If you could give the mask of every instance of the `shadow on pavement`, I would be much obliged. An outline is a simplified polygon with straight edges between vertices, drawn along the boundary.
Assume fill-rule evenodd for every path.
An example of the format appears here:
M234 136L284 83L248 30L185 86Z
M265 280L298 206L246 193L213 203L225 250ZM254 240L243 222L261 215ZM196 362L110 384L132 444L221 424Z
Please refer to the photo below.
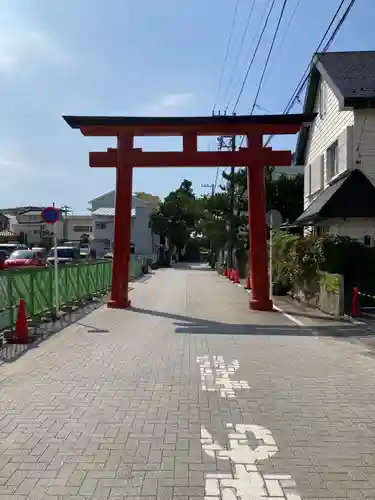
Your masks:
M158 311L135 307L131 307L128 311L175 320L175 333L180 334L227 335L231 336L236 335L257 335L280 336L312 336L348 338L353 337L370 337L375 335L375 334L364 330L357 326L352 324L348 324L343 326L332 326L328 325L320 326L305 326L278 324L278 323L265 325L259 324L238 324L226 323ZM271 315L274 320L281 316L277 311L265 314Z
M200 262L192 263L194 262L187 263L183 262L179 262L174 264L173 263L172 268L175 270L179 270L186 271L190 270L203 271L209 271L213 273L217 273L216 269L212 269L208 264Z
M65 311L57 320L53 321L52 319L35 325L29 328L29 332L33 340L30 344L12 344L4 343L0 349L0 362L11 362L15 361L26 352L30 349L37 348L40 343L57 333L75 323L79 323L80 320L103 305L107 302L107 294L96 298L90 301L80 303ZM88 325L81 325L93 329L92 333L108 333L95 329Z

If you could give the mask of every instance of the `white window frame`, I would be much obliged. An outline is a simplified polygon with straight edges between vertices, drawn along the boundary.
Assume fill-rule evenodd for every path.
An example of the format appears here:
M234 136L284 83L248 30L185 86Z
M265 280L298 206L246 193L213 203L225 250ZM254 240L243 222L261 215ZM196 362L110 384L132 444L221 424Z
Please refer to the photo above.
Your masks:
M319 101L319 115L321 119L323 119L327 112L327 86L324 80L321 84L320 88Z
M339 145L337 139L326 151L326 163L327 167L326 174L326 178L328 182L334 178L339 172L339 160L338 156L339 152Z
M308 183L307 184L307 191L306 195L309 196L311 195L311 164L307 164L309 165L306 165L304 175L307 176Z

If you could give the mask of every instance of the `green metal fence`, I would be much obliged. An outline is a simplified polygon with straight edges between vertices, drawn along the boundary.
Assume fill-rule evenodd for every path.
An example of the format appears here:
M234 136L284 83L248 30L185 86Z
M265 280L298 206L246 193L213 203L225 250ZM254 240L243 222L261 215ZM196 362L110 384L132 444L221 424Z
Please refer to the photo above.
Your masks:
M40 268L28 268L13 270L0 271L0 331L14 326L19 302L21 298L25 300L28 318L34 319L54 311L55 304L54 289L54 269L47 267ZM83 299L91 297L96 294L105 292L110 289L112 274L112 261L102 261L93 263L82 263L74 265L67 265L59 266L59 297L60 305L64 306ZM132 257L130 264L130 279L135 279L142 275L143 261Z

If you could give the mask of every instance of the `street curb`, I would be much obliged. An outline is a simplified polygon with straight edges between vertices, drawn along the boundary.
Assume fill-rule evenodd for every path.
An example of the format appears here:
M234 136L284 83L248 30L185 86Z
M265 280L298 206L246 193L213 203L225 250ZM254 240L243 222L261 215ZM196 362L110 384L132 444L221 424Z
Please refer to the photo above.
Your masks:
M355 325L359 325L363 326L366 330L375 334L375 324L374 328L370 328L366 322L358 320L348 315L344 314L345 315L335 317L339 321L344 321L349 322ZM301 322L295 318L291 315L284 313L283 309L279 307L274 304L274 310L281 313L285 315L299 326L306 326ZM241 283L234 283L248 293L251 293L251 289L245 289ZM324 315L328 315L326 316L332 317L332 316L312 307L311 308L316 311L320 311ZM297 304L300 304L299 300L293 299ZM227 277L221 274L220 277L227 279Z

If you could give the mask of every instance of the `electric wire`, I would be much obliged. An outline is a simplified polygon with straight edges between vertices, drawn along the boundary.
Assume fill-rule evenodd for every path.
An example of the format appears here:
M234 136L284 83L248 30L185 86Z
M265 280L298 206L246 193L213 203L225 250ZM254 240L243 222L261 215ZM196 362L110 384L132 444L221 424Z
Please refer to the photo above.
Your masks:
M275 43L279 30L281 22L283 18L288 0L284 0L281 11L280 13L272 40L267 56L262 72L254 100L250 113L252 115L256 106L257 102L262 86L263 82L268 66L269 62Z
M241 97L243 93L246 82L258 51L261 42L265 31L268 25L269 20L272 12L274 8L276 1L277 0L272 0L272 3L266 18L263 28L259 37L258 42L255 48L253 56L247 69L237 98L233 109L234 113L239 103Z
M289 32L290 27L294 19L299 6L300 6L301 2L301 0L297 0L297 1L292 12L287 25L284 31L284 33L277 48L279 50L281 50L282 46L285 41L286 37ZM264 82L266 81L268 76L271 72L269 71L265 78ZM272 66L272 61L269 69L270 70Z
M264 7L263 11L253 38L250 45L250 49L247 54L245 60L249 60L253 53L253 47L259 35L260 30L264 19L267 13L268 9L271 4L272 0L268 0ZM234 98L233 92L232 92L228 101L225 108L225 112L227 111ZM234 84L234 89L236 89L241 82L240 76L237 80L235 86Z
M221 88L222 85L225 68L229 53L229 51L233 35L235 23L236 21L239 4L239 0L236 0L235 8L229 36L227 44L224 58L223 62L219 79L219 82L213 107L213 113L214 113Z
M252 3L248 15L244 30L242 36L240 44L236 55L234 65L227 85L225 91L223 95L223 103L226 99L234 78L235 72L237 68L239 60L243 47L246 37L250 23L254 10L256 0L252 0ZM225 109L225 113L228 108L228 104Z
M297 101L299 103L300 95L307 83L309 79L311 66L311 61L303 73L303 74L297 85L282 114L288 114L294 106ZM322 52L326 52L334 40L343 24L350 12L355 3L356 0L351 0L345 11L341 17L336 27L330 36L323 49ZM315 54L319 52L323 44L325 39L339 14L346 0L341 0L340 4L330 22L328 27L325 32L315 52ZM274 135L270 135L265 143L265 146L268 146Z

